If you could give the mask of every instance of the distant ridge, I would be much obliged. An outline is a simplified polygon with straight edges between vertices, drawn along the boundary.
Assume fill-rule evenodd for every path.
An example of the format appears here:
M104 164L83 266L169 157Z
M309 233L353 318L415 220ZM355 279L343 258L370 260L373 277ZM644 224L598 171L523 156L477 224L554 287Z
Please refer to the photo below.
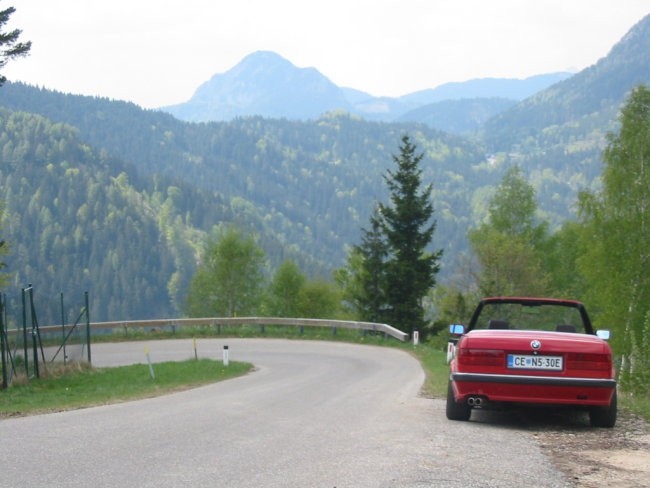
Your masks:
M493 150L508 150L514 144L526 139L535 144L551 144L561 148L562 140L552 142L552 135L566 135L559 128L566 127L574 140L583 140L582 146L592 146L604 143L604 130L614 128L617 112L632 88L640 84L650 84L650 14L640 21L598 62L573 76L542 91L496 116L485 125L485 138ZM538 135L539 141L531 139L532 134Z
M468 118L476 121L475 113L493 114L496 107L508 105L480 100L497 98L519 101L557 82L570 77L571 73L556 73L533 76L523 80L490 78L451 83L395 98L387 97L376 97L359 90L337 86L315 68L299 68L276 53L268 51L257 51L247 56L235 66L224 73L217 74L197 88L192 97L186 102L160 109L184 121L198 122L213 121L229 121L238 117L253 116L307 120L318 118L324 113L341 110L372 120L421 122L428 124L432 117L424 107L438 102L450 100L473 99L472 114L460 114L460 118ZM440 113L441 107L434 107L436 121L447 116ZM458 124L443 129L453 133ZM473 124L461 124L464 130ZM459 114L453 114L455 120L459 119ZM469 106L461 103L460 107Z

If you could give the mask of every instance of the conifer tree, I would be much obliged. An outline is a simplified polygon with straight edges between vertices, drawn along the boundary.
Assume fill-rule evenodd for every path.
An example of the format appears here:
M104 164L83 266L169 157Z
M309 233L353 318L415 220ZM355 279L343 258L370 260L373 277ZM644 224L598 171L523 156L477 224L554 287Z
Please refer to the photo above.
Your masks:
M386 239L382 232L382 226L377 206L370 219L370 229L363 229L361 244L355 247L355 252L362 256L360 267L359 285L356 289L355 301L361 320L371 322L384 323L389 319L385 316L386 304L386 276L385 267L388 250Z
M416 154L416 148L408 135L404 135L399 150L399 156L392 155L397 170L388 170L384 177L390 193L390 205L379 203L382 230L385 236L389 251L388 258L385 264L385 274L386 312L389 319L389 323L411 334L416 330L423 330L426 324L422 299L436 283L436 275L439 271L442 251L428 252L427 248L431 244L437 221L432 220L434 209L431 201L432 185L430 184L423 189L420 164L424 154Z
M15 7L10 7L0 11L0 70L13 58L19 57L27 55L31 47L31 41L25 42L19 42L19 38L22 32L21 30L15 29L9 32L4 32L4 28L12 15L15 11ZM0 86L6 81L6 76L0 75Z
M27 55L31 47L31 42L18 42L21 31L17 29L6 33L4 31L4 27L9 20L11 16L15 11L15 7L10 7L0 11L0 70L4 67L10 59ZM0 240L0 256L7 255L8 249L5 240ZM3 274L0 277L0 287L4 286L7 276ZM6 81L6 77L0 74L0 86ZM0 261L0 270L6 266L4 261ZM3 210L0 206L0 218Z

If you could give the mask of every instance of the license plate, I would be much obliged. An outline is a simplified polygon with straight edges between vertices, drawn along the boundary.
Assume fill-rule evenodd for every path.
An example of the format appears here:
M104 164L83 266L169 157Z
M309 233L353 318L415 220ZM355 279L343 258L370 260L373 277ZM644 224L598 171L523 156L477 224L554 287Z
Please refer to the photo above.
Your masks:
M563 368L563 358L559 356L520 355L514 354L509 354L507 357L507 364L508 368L515 369L551 370L556 371L561 371Z

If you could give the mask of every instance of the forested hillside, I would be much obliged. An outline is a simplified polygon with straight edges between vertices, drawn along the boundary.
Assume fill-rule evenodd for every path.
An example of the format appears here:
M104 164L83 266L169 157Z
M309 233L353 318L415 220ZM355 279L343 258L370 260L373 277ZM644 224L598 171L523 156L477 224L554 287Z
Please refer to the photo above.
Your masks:
M62 121L78 128L80 137L88 143L132 164L140 176L155 177L161 175L221 194L229 200L236 197L240 206L249 206L248 212L258 213L284 243L299 247L329 268L340 263L346 246L355 240L375 200L386 196L382 176L391 163L391 157L403 133L410 133L426 155L426 178L434 183L436 197L442 209L447 209L450 218L442 217L446 240L453 241L463 237L466 220L459 229L455 218L465 219L472 213L464 186L466 179L472 187L487 176L479 177L474 169L484 158L483 151L475 143L422 126L367 122L344 113L331 114L311 122L255 118L238 119L232 122L195 124L181 122L166 114L142 110L131 104L94 98L65 95L22 85L11 84L0 89L0 104L13 109L39 113L55 121Z
M22 85L6 85L0 92L3 105L48 117L5 111L2 115L6 133L1 185L7 207L5 238L15 247L7 264L16 273L15 286L33 283L39 292L49 297L92 288L94 320L134 318L180 314L187 283L194 270L202 240L215 224L232 222L257 234L272 266L292 257L308 274L330 277L333 269L343 264L346 247L355 243L375 201L386 196L382 179L401 136L409 131L427 155L426 179L434 183L439 230L435 246L458 250L464 247L465 232L473 217L472 201L465 188L490 184L473 169L484 158L477 145L424 127L364 122L344 114L333 114L308 123L250 118L227 123L193 124L180 122L166 114L142 110L132 104L56 93ZM44 137L51 127L59 127L63 140ZM135 282L147 298L127 294ZM17 226L23 207L31 209ZM59 147L68 147L72 154L58 154ZM134 237L130 226L147 235ZM16 187L18 181L30 185L26 188ZM47 167L63 169L46 172ZM29 167L30 177L22 175Z
M16 309L19 303L18 290L30 283L34 285L37 297L51 305L58 304L60 291L69 302L82 304L83 291L90 291L93 320L156 317L170 314L181 298L196 257L184 220L200 221L206 217L195 213L191 203L202 194L187 188L176 188L160 180L157 188L138 176L129 166L96 151L79 140L77 131L66 125L53 123L40 116L1 110L0 115L0 143L1 153L0 180L1 198L4 203L3 236L11 247L6 262L14 286L7 290L10 311ZM227 216L227 209L218 198L212 198L214 214L204 224L213 223ZM42 321L57 324L60 318L44 307Z
M631 29L622 40L613 47L609 54L594 65L520 103L489 120L482 130L482 138L488 150L507 162L519 164L527 170L531 179L542 195L546 193L558 204L545 208L554 213L561 212L561 206L567 204L560 196L568 190L573 193L584 188L594 188L602 169L601 154L607 143L607 134L617 130L617 115L626 98L637 85L650 83L650 16L646 16Z
M507 167L517 164L535 187L541 214L554 226L573 215L578 190L597 187L606 133L615 126L615 116L627 94L638 82L650 83L650 18L644 19L598 64L491 119L478 137L458 137L418 124L370 122L340 111L306 122L254 117L214 123L186 123L161 112L141 109L134 104L98 98L68 95L21 84L7 84L0 88L1 126L0 198L6 207L1 237L9 243L8 271L14 273L14 289L33 282L39 295L57 303L59 291L72 298L90 290L93 321L181 315L188 282L200 257L203 241L216 225L232 223L257 235L272 269L289 257L309 275L330 278L332 270L343 265L348 247L357 243L375 203L387 199L384 178L403 135L407 134L424 155L422 181L433 184L434 217L438 222L431 249L443 249L441 281L456 273L458 257L467 249L467 231L486 216L485 206ZM58 314L41 322L59 322Z

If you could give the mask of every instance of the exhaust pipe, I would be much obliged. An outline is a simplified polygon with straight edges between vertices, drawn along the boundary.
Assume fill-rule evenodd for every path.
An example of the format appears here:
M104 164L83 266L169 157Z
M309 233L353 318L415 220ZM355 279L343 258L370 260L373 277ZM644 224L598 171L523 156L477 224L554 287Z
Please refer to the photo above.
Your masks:
M467 398L467 404L472 407L481 407L483 404L483 398L479 397L472 397L474 396Z

